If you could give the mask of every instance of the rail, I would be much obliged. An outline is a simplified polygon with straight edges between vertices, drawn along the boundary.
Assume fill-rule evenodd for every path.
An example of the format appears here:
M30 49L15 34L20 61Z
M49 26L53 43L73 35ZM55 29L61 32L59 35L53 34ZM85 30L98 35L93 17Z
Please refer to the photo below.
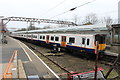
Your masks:
M7 66L3 75L3 80L5 80L5 78L12 78L12 69L10 70L12 62L13 62L15 56L17 56L17 50L15 50L12 55L12 57L11 57L9 62ZM13 64L12 67L14 66Z

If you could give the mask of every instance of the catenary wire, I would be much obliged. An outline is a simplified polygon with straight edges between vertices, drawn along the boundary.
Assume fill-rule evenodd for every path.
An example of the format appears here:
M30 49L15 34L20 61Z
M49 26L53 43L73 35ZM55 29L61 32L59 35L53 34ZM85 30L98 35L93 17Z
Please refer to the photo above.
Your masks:
M53 7L49 9L45 12L42 14L40 15L43 16L54 10L56 8L65 2L67 0L64 0L62 1Z
M54 16L49 19L51 19L58 16L62 15L70 11L76 10L75 9L83 6L93 2L97 0L93 0L88 2L87 2L79 6L69 9L69 10L59 14Z

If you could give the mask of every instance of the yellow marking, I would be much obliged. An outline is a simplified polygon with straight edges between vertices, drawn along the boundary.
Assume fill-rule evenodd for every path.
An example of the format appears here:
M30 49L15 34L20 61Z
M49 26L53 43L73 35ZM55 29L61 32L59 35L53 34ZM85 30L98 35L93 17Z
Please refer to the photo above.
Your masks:
M99 45L98 50L105 50L106 46L106 44L99 44L98 47ZM94 45L94 49L96 49L96 45Z

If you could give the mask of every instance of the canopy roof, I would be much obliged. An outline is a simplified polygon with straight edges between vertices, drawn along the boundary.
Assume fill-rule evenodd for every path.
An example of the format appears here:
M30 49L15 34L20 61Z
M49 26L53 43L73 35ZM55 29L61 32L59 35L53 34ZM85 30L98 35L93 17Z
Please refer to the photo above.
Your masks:
M96 25L86 25L78 26L66 27L54 28L46 29L34 30L26 31L12 32L15 33L28 33L26 32L32 33L36 33L49 32L66 32L70 31L68 32L73 31L95 31L108 30L105 24L100 24Z

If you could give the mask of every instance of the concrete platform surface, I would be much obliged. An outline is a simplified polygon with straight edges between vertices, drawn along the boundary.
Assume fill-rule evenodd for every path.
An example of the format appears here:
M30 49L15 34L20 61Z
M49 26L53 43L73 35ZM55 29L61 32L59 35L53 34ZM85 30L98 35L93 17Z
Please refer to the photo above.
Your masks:
M6 37L6 40L9 42L6 44L1 44L0 47L1 47L0 54L0 60L1 58L0 63L1 68L0 71L1 71L0 76L0 80L2 77L3 72L4 73L8 63L14 51L14 50L18 50L18 59L21 59L23 61L29 61L29 60L24 51L18 43L11 38L10 37Z
M7 64L9 61L11 57L13 52L15 51L13 50L18 50L18 59L22 59L21 60L23 64L23 66L27 75L27 77L33 76L35 75L40 77L38 78L44 78L42 77L47 75L51 77L52 78L56 78L58 80L59 78L44 62L30 49L23 43L18 40L14 39L10 37L6 37L6 38L8 42L8 44L4 44L0 46L1 48L1 52L3 53L0 53L0 55L2 55L0 58L2 61L1 60L0 65L2 65L2 70L0 69L1 72L0 75L3 74L6 68Z

